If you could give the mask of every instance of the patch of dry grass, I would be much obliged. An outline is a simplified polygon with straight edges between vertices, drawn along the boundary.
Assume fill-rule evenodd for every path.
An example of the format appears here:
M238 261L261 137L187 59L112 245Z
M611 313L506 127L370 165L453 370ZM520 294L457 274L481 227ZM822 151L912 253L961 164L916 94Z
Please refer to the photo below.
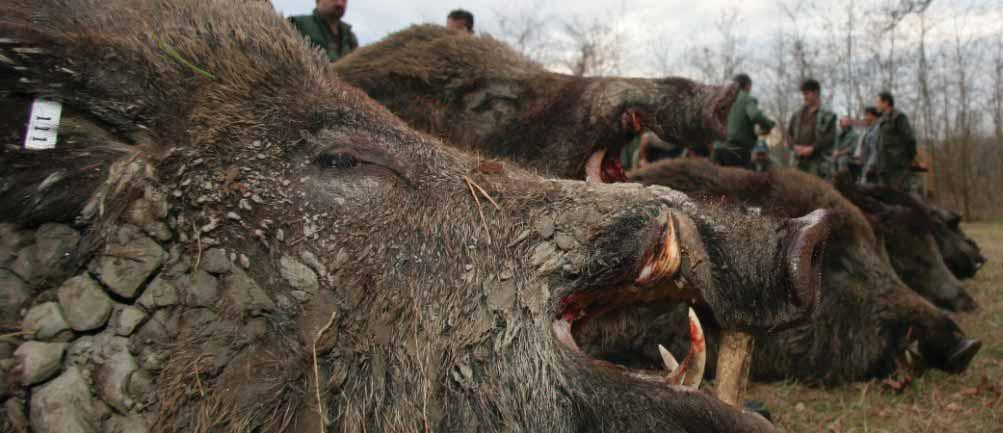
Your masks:
M973 280L965 280L965 285L980 304L980 311L956 316L967 335L983 340L984 346L968 370L960 376L931 371L916 380L900 394L883 387L879 380L826 389L809 387L794 383L757 384L751 389L747 398L766 402L782 432L858 432L912 432L1003 433L1003 298L1000 291L1003 286L1003 223L989 224L968 224L964 228L979 244L989 261Z

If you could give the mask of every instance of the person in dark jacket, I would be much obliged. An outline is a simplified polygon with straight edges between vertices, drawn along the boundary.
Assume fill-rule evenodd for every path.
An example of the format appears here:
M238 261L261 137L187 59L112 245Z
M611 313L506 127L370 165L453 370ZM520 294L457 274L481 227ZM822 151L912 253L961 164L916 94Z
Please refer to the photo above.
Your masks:
M759 127L759 135L765 135L769 133L776 123L770 119L759 109L757 100L750 95L752 84L751 78L745 73L734 76L734 80L740 90L732 106L727 119L727 140L723 142L716 142L713 154L713 160L720 165L728 166L747 167L750 162L751 149L757 144L757 136L756 127Z
M835 142L837 116L832 111L821 107L820 84L816 79L806 79L802 83L800 88L804 99L804 106L793 114L787 127L787 142L792 146L797 168L802 171L821 177L825 177L825 159L831 155Z
M342 20L347 8L347 0L317 0L316 7L311 15L291 16L289 20L295 28L307 38L311 44L324 50L330 60L334 61L348 54L358 47L358 40L350 25Z
M911 169L917 150L917 140L913 129L907 116L896 108L893 95L888 91L880 93L877 99L877 108L882 114L881 124L878 130L879 140L878 165L878 176L880 183L888 187L907 193L917 193L919 188L918 181Z

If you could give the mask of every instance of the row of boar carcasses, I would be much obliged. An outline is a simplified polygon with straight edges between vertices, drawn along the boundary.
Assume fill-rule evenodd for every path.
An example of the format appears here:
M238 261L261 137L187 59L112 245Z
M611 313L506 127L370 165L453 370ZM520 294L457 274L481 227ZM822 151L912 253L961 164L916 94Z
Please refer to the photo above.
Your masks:
M413 27L331 65L308 46L267 4L222 1L14 0L0 4L0 91L4 140L0 156L0 276L5 303L0 322L21 324L0 357L6 426L21 432L610 431L773 431L766 419L740 409L747 379L796 378L831 383L887 374L909 349L933 367L962 372L979 349L938 306L975 307L948 271L936 285L912 284L913 258L891 247L906 238L912 250L964 264L960 230L920 203L890 201L879 192L850 187L843 195L817 180L792 172L759 175L688 161L661 163L625 177L613 156L639 122L672 143L703 142L718 136L735 91L677 80L578 78L549 73L491 39L462 36L436 27ZM30 151L22 146L37 98L62 102L56 148ZM715 392L697 391L705 374L717 374ZM910 221L893 229L877 222Z

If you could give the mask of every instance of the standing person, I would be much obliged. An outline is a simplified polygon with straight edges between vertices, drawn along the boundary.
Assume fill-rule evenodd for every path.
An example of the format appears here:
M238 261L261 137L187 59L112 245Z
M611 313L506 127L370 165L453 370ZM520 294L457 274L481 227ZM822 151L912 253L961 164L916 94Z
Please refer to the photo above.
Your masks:
M915 174L910 170L917 151L917 141L912 127L909 120L905 114L895 108L894 96L889 92L885 91L880 93L877 99L877 108L882 114L881 124L878 130L880 142L878 156L878 176L880 183L891 188L908 193L918 193L919 186Z
M830 155L835 142L836 126L836 115L832 112L821 107L820 90L820 85L818 81L813 79L807 79L802 82L800 89L803 96L804 106L793 114L788 125L787 138L789 143L793 146L797 169L821 177L825 176L824 159Z
M342 20L347 8L347 0L316 0L316 7L311 15L291 16L289 20L297 30L307 38L311 44L324 50L331 61L335 61L355 50L358 46L358 40L350 25Z
M715 162L723 166L730 166L745 167L749 165L751 149L757 144L757 136L755 126L759 127L761 135L767 135L776 124L761 112L758 106L758 101L750 95L752 84L751 78L746 74L742 73L735 76L733 80L739 88L739 93L729 113L727 120L727 140L723 142L716 142L712 157Z
M860 166L859 183L864 185L877 183L877 165L879 146L879 140L880 114L876 107L872 106L867 106L864 111L864 122L866 126L866 130L861 137L853 157L854 161Z
M854 130L850 117L842 117L839 122L840 129L836 139L836 143L832 153L832 156L830 177L834 178L837 174L850 171L850 166L852 154L857 146L861 136Z
M446 27L452 29L459 30L470 34L474 34L474 17L472 13L463 9L457 9L452 11L448 14Z

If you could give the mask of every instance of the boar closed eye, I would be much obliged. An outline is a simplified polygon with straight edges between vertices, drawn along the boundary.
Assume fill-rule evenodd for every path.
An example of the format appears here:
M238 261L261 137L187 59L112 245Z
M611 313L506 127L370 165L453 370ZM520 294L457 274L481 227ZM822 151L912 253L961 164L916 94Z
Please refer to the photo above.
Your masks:
M349 148L338 148L324 151L318 154L313 162L324 170L360 170L355 174L364 175L388 175L399 179L406 185L413 188L413 183L405 176L403 171L393 159L382 154L374 149L370 149L365 153Z
M323 168L341 168L343 169L356 167L360 162L356 157L348 153L338 152L332 152L328 153L324 153L318 156L316 162Z

